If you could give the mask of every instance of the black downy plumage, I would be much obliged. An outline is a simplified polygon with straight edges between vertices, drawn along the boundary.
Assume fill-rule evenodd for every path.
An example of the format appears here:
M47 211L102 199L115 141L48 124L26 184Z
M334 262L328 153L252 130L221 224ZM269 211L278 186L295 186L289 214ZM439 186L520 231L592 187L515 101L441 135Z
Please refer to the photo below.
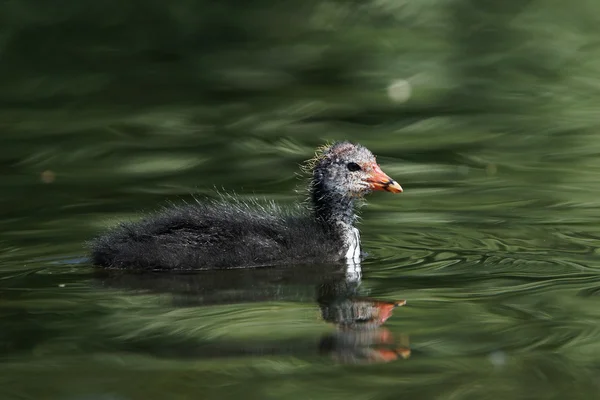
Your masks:
M188 270L251 267L270 265L338 262L345 259L358 260L360 249L358 231L355 227L355 202L373 190L381 190L397 193L402 191L401 186L381 171L372 153L365 147L347 142L340 142L320 149L310 165L313 172L309 187L312 208L284 209L272 203L263 206L257 202L245 202L234 198L174 206L135 222L123 223L90 242L91 259L94 264L105 268L143 270Z

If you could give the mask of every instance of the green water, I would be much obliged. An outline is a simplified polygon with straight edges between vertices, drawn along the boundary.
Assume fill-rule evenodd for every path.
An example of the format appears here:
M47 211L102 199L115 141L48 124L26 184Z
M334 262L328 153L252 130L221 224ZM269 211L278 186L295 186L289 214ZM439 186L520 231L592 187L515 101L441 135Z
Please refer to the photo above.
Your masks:
M0 399L132 400L137 399L595 399L600 393L600 270L597 246L600 239L600 42L597 1L406 1L248 1L242 10L237 2L150 1L136 5L116 1L51 3L31 0L0 2L0 85ZM298 266L290 270L272 269L184 275L104 275L85 262L84 242L115 223L194 196L213 196L217 187L244 197L259 196L290 204L303 199L299 166L325 140L356 140L374 151L383 169L404 187L403 195L371 194L359 227L366 253L360 287L340 294L341 305L359 296L382 300L408 300L377 330L347 332L324 320L317 300L324 285L343 286L344 276L336 266ZM384 335L397 359L380 362L371 335Z

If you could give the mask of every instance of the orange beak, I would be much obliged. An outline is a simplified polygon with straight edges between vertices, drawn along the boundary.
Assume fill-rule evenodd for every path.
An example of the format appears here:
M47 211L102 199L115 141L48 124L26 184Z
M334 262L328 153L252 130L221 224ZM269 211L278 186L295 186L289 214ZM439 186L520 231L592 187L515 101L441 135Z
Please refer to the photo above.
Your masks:
M402 193L403 191L402 187L395 181L382 171L378 164L374 164L370 169L370 175L367 181L371 189L377 191L386 191L394 193Z

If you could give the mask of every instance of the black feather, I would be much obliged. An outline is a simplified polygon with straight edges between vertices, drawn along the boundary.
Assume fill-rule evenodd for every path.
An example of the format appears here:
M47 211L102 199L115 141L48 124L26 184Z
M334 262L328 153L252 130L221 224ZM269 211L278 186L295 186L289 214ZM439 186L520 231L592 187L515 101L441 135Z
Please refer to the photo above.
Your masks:
M328 262L337 261L342 244L338 235L325 225L316 221L308 212L283 210L274 205L262 206L256 202L222 201L199 203L173 207L135 222L122 223L118 227L90 243L92 263L109 268L187 270L194 269L247 267L280 264Z

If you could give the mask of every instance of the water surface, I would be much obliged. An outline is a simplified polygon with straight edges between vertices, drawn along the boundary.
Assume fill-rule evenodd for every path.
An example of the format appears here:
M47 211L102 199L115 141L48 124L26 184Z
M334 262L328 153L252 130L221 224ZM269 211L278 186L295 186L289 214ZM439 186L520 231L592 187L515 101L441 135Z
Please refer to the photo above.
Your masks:
M123 6L67 7L69 17L39 8L2 4L15 23L4 28L3 52L6 86L1 97L0 200L0 399L307 399L593 399L600 395L599 256L600 143L597 84L600 61L594 17L599 6L583 0L566 10L557 3L512 1L475 7L467 0L453 3L431 1L419 6L382 1L356 8L334 2L291 2L286 7L251 1L245 14L226 4L201 13L202 5L181 1L136 10ZM84 242L118 221L135 217L173 202L215 196L216 189L292 203L305 200L298 166L327 140L356 140L376 152L382 168L405 188L403 195L373 194L361 212L360 231L366 253L360 285L347 282L342 268L327 265L174 275L101 274L87 263ZM345 326L353 312L374 312L373 301L393 301L407 299L380 327Z

